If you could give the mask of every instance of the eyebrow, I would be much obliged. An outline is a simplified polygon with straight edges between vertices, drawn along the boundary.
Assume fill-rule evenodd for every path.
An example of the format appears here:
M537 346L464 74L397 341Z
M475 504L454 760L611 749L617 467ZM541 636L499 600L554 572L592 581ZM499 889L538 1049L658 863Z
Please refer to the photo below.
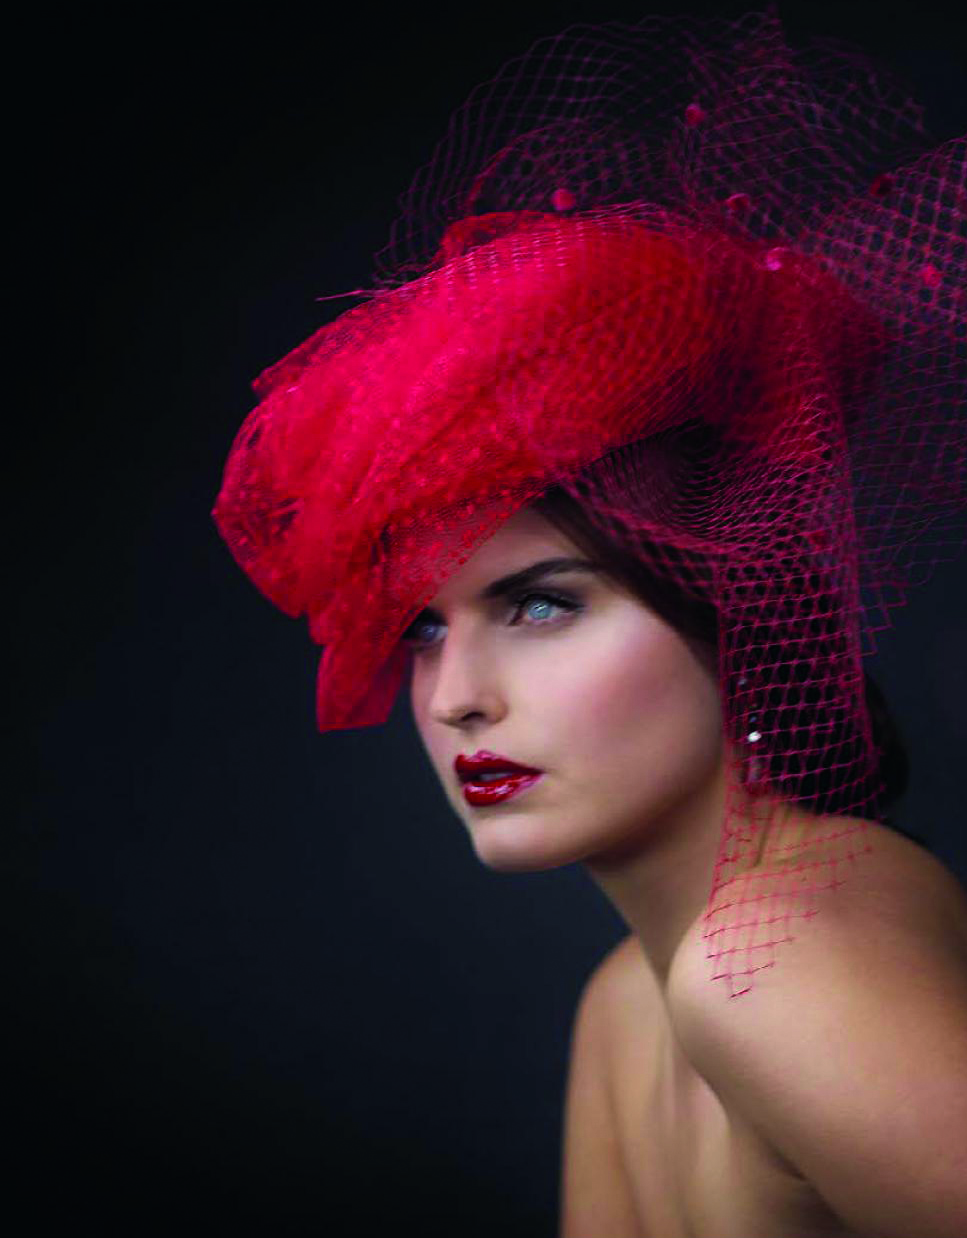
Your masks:
M597 563L587 559L568 557L559 557L539 561L490 583L481 593L481 598L487 600L505 596L536 581L551 575L572 571L580 571L598 574L603 570ZM437 616L438 612L430 607L426 607L417 618L421 618L425 615Z

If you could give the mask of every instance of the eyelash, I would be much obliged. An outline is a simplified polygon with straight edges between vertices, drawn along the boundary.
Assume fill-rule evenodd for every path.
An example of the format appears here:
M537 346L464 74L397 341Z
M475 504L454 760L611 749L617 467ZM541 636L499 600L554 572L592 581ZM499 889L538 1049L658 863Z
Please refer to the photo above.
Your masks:
M549 601L566 612L575 612L583 609L582 604L563 596L542 591L528 590L511 596L508 601L515 607L515 617L526 607L527 603L533 600ZM421 653L433 648L432 644L425 643L421 644L404 633L403 639L405 643L411 646L414 653ZM544 620L528 626L550 626L562 622L560 618L556 620ZM424 623L436 623L429 619L421 622L420 627Z

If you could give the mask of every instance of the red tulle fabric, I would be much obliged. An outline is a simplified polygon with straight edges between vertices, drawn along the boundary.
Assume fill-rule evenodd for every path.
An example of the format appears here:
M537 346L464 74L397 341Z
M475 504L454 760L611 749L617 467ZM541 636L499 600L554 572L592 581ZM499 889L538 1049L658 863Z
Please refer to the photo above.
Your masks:
M255 380L259 403L245 419L229 454L213 516L235 559L266 597L292 617L307 616L312 638L324 647L316 692L320 731L383 723L408 673L410 653L400 637L447 577L515 512L555 485L579 499L602 530L691 595L714 602L720 622L719 665L724 725L744 761L738 775L772 815L779 800L816 812L816 836L775 834L778 875L741 874L768 816L750 824L730 798L708 901L706 936L713 977L744 993L819 891L843 882L865 846L865 821L880 816L876 757L860 665L910 587L967 542L965 141L928 138L919 107L862 55L826 40L793 50L772 11L736 20L653 16L637 24L579 25L540 43L471 95L411 188L365 301L330 322ZM689 454L697 430L706 451Z

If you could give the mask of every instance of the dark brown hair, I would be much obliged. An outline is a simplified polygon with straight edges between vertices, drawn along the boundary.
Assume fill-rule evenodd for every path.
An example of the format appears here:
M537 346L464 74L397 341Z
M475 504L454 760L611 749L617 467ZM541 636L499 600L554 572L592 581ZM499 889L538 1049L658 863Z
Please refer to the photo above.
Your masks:
M653 572L634 551L613 538L590 517L581 502L562 486L552 486L530 504L531 508L555 525L592 559L601 565L607 576L639 598L684 636L696 642L708 652L710 665L716 665L718 645L718 612L710 600L704 600L682 590L666 577ZM885 788L878 801L880 815L884 822L924 846L925 841L885 816L884 809L903 797L908 785L911 764L904 740L882 692L868 671L864 670L865 696L871 719L874 740L879 750L879 762L876 772ZM835 795L830 795L828 773L817 769L812 787L817 793L820 811L836 813Z

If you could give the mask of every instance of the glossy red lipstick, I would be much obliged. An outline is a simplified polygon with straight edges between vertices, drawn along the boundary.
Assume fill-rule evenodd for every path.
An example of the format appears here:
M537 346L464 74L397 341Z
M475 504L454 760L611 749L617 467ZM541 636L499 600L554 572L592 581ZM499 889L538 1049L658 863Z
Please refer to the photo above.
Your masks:
M471 757L459 756L455 762L455 770L462 783L465 800L473 806L484 807L503 802L534 784L543 775L543 771L517 763L493 753L485 751L479 751ZM484 774L499 774L503 776L483 780L480 776Z

